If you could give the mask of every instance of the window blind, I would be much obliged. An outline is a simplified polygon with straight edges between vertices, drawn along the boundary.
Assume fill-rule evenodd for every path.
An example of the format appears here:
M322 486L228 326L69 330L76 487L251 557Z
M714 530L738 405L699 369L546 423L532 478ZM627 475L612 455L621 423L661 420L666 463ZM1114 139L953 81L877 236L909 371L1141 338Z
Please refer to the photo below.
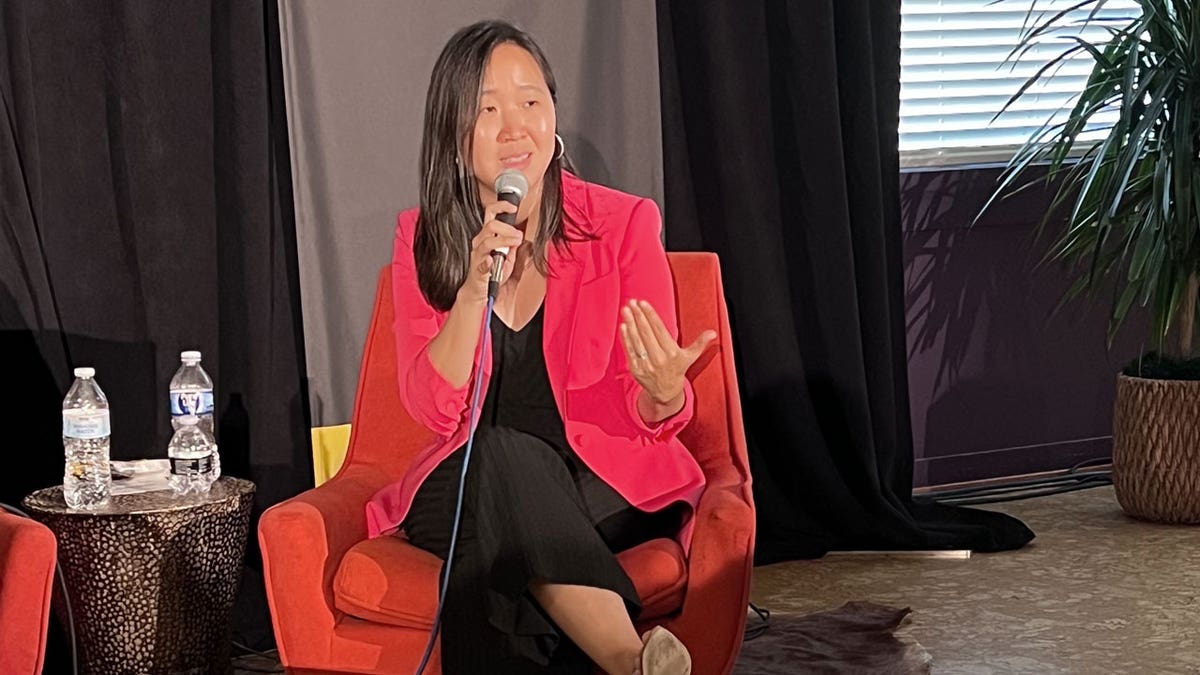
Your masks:
M1071 11L1057 23L1061 28L1045 36L1018 60L1005 62L1032 21L1039 24L1039 14L1048 19L1056 13L1077 4L1079 0L1036 0L1037 13L1027 18L1032 0L902 0L901 69L901 95L899 140L902 167L916 167L1008 161L1014 151L1060 109L1075 100L1085 85L1093 63L1089 53L1080 52L1033 86L999 118L993 119L1013 94L1050 59L1075 45L1070 34L1102 43L1108 34L1102 24L1082 25L1095 5ZM1129 22L1140 13L1135 0L1107 0L1094 18L1112 26ZM1101 127L1115 119L1116 113L1102 112L1093 119Z

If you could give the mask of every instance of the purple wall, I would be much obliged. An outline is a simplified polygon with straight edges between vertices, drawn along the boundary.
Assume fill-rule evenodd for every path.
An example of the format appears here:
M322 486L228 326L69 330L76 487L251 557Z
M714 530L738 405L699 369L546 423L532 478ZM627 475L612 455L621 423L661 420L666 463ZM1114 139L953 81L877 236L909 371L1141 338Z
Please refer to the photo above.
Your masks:
M1138 320L1121 330L1110 351L1106 343L1108 297L1077 300L1051 315L1071 279L1060 264L1050 264L1034 270L1046 245L1032 241L1033 233L1048 203L1048 194L1032 192L995 206L980 224L967 228L992 189L998 170L908 172L901 176L909 377L914 443L914 485L923 486L1065 468L1086 460L1111 454L1111 415L1116 373L1143 348L1144 322Z

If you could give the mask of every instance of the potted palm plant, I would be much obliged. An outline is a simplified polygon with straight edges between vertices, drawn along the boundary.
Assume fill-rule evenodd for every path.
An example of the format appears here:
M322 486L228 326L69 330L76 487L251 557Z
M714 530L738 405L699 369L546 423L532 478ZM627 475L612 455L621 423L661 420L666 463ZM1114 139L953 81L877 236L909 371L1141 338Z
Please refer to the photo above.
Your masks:
M1031 136L1010 161L985 209L998 199L1045 180L1055 195L1038 231L1056 223L1045 259L1065 263L1076 277L1067 297L1102 290L1113 293L1109 327L1109 340L1133 309L1140 306L1149 317L1154 350L1131 363L1118 377L1114 418L1113 479L1119 503L1129 515L1159 522L1200 523L1200 368L1193 359L1200 264L1200 175L1197 164L1200 136L1200 3L1195 0L1135 0L1140 9L1118 21L1100 12L1110 0L1076 0L1068 4L1033 0L1020 44L1011 57L1019 59L1033 47L1068 33L1063 51L1044 63L1004 108L1069 59L1089 58L1092 67L1084 90L1058 115ZM1085 37L1081 27L1102 28L1094 40Z

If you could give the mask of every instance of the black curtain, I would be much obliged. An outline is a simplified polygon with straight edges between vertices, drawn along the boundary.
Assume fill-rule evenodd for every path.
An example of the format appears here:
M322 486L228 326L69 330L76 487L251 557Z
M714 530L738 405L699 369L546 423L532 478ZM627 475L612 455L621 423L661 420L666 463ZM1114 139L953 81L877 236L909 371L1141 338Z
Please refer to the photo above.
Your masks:
M759 518L757 563L819 556L832 549L967 549L993 551L1021 547L1034 536L1020 521L991 512L914 504L912 500L912 444L908 404L897 142L899 110L900 0L748 0L743 2L658 0L666 191L667 245L672 250L712 250L720 255L732 321Z
M217 388L217 431L225 474L253 479L257 486L255 521L264 508L313 485L292 194L274 2L184 2L58 1L0 2L0 94L3 110L0 122L0 346L0 426L5 432L8 469L0 473L0 501L16 504L31 490L62 482L61 405L75 366L92 365L112 407L112 459L164 458L170 432L166 389L183 349L199 349ZM252 528L235 630L242 641L262 646L271 642L255 534Z

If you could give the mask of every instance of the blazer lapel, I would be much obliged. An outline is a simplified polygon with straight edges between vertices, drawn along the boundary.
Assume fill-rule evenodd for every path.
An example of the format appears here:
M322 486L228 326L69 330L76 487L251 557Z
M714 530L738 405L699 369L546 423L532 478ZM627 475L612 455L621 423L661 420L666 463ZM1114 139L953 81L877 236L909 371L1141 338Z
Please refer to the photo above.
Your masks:
M543 345L548 375L560 410L565 414L565 393L567 389L567 365L571 360L583 312L579 311L581 290L586 283L605 271L597 258L603 256L601 242L594 240L570 242L567 252L552 245L547 253L550 275L547 280ZM573 224L580 226L586 231L591 231L592 219L589 211L585 183L565 170L562 174L563 216L569 233Z
M566 369L579 317L577 310L581 286L585 273L585 268L582 243L572 243L571 252L565 253L552 245L547 255L550 274L548 278L545 302L545 321L543 335L543 352L545 356L547 372L560 412L565 412Z

